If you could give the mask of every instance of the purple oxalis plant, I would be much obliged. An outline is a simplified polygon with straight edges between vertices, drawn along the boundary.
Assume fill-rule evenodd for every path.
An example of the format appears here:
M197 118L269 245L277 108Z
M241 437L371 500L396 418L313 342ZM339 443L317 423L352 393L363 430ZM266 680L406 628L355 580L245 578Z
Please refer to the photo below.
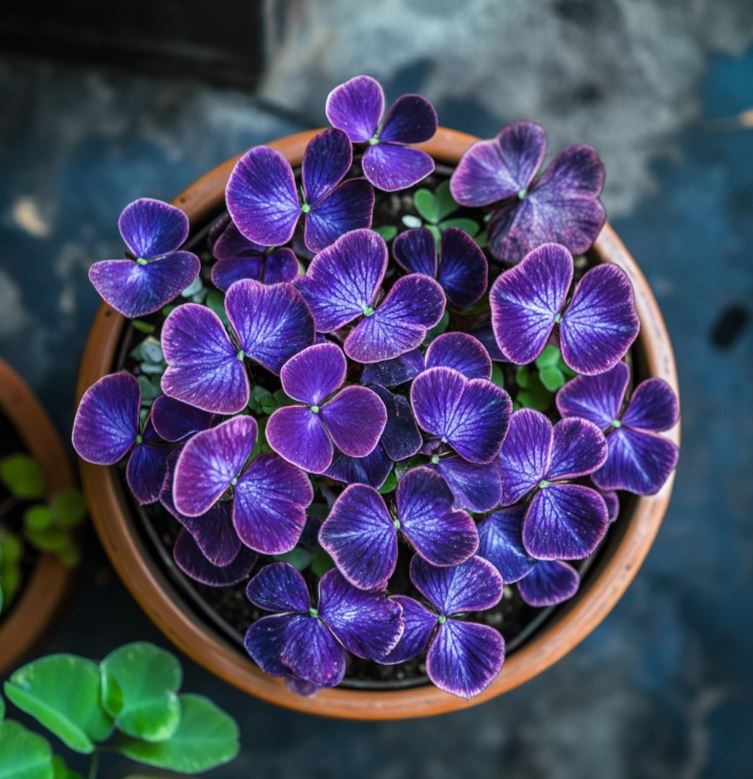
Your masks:
M400 96L386 113L382 87L364 75L335 88L326 103L331 128L310 138L299 171L274 147L256 146L240 158L226 186L227 212L193 234L188 252L189 219L179 209L156 200L139 200L124 209L119 225L129 256L94 264L90 277L104 299L150 337L130 352L123 370L100 379L83 395L73 427L73 447L89 463L121 466L135 499L176 521L172 555L180 572L210 588L243 588L254 607L268 613L239 628L252 661L305 696L346 681L353 658L414 673L423 659L429 681L454 696L473 697L488 688L500 672L506 652L496 611L504 592L506 608L551 608L577 594L583 562L597 551L611 523L620 517L620 490L653 495L677 465L677 446L659 434L677 423L678 400L668 384L652 377L630 388L629 352L640 328L629 278L620 267L572 258L589 250L604 221L601 161L589 146L568 147L539 175L547 144L541 127L520 122L467 150L451 179L452 203L429 154L415 147L437 131L437 116L429 102L415 95ZM414 186L428 176L422 195L453 209L456 224L487 224L488 246L458 226L407 229L393 235ZM548 368L565 384L534 402L523 386Z

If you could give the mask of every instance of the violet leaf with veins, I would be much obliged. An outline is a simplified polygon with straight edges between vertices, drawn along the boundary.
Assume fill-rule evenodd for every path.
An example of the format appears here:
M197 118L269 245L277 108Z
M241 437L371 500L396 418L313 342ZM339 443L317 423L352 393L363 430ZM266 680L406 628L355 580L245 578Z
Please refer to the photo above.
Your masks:
M216 261L212 267L211 274L212 283L220 290L224 292L236 281L246 278L253 279L265 284L273 284L292 281L298 274L298 261L293 251L286 247L271 249L249 240L243 236L235 225L231 222L217 239L211 250Z
M604 183L604 167L596 151L591 146L579 145L568 146L557 155L540 178L536 178L546 151L546 134L539 125L529 122L517 122L505 127L494 139L475 142L465 153L452 176L450 186L453 197L461 205L476 207L497 204L488 228L490 252L498 259L516 262L538 245L550 242L562 243L572 252L578 254L586 252L596 239L605 221L605 211L599 199Z
M329 129L315 136L306 146L302 167L302 185L300 198L291 164L281 153L269 147L259 146L247 151L235 165L226 187L226 203L234 223L245 238L261 246L280 246L291 239L300 218L304 218L304 243L310 251L319 252L347 231L371 226L374 197L372 186L364 179L344 179L352 165L352 147L347 135L339 129Z
M323 473L331 466L335 447L350 457L366 457L375 449L385 428L387 416L384 404L372 390L365 387L352 385L340 389L346 377L347 363L341 348L332 343L326 342L308 347L294 356L283 367L280 375L284 393L298 403L278 408L269 418L266 429L267 440L272 449L289 462L313 473Z
M425 227L407 230L401 233L393 240L393 255L397 263L409 273L421 273L436 279L443 289L449 302L457 308L468 307L478 302L486 291L488 282L488 264L485 256L474 240L464 230L454 227L444 230L441 236L439 253L432 233Z
M196 433L211 427L215 419L215 415L164 395L160 395L154 401L151 408L151 420L155 430L162 439L173 443L182 441Z
M173 548L173 559L180 570L190 578L210 587L228 587L243 581L248 577L258 558L254 552L244 546L238 553L232 561L226 565L220 566L213 564L204 554L192 536L187 530L182 530Z
M602 466L607 456L607 444L601 431L591 422L576 418L563 419L554 425L542 413L529 409L522 409L512 415L507 433L499 454L502 482L501 505L508 506L530 497L523 525L523 544L528 554L537 559L552 560L582 559L591 555L605 535L608 524L608 513L603 497L593 489L569 481L592 473Z
M575 286L572 296L567 302L573 276L573 258L566 247L556 244L544 244L531 251L518 265L500 275L489 290L494 334L500 349L510 361L520 365L532 362L540 355L556 328L559 332L559 344L564 362L577 373L593 375L607 371L623 358L638 334L640 323L635 310L632 285L624 271L615 265L601 264L587 271Z
M100 377L82 396L73 425L72 442L77 454L88 462L100 465L113 465L128 456L126 476L130 489L140 504L154 503L158 498L164 477L170 446L157 435L151 420L147 420L142 431L140 423L141 389L135 377L125 371Z
M344 342L345 353L356 362L371 363L394 358L417 347L424 341L429 329L441 321L445 306L444 292L436 281L420 274L411 274L398 279L383 299L376 303L388 265L387 247L381 236L371 230L354 230L344 235L313 258L305 275L296 279L296 285L311 309L319 333L330 333L358 320Z
M249 548L264 554L280 554L291 550L300 538L306 523L306 509L313 500L313 490L305 473L273 453L261 453L249 462L257 440L258 426L251 416L238 416L225 421L213 428L197 434L185 444L177 460L173 484L173 500L176 511L187 517L197 517L205 514L232 488L232 520L239 538Z
M471 463L459 456L433 454L428 465L441 475L452 491L455 499L455 507L475 512L486 512L498 506L501 494L501 475L499 465L496 459L484 464Z
M411 94L403 95L393 103L382 122L385 100L383 88L374 78L363 75L349 80L331 91L326 102L326 115L332 125L345 132L352 142L368 144L361 161L364 175L376 188L390 192L409 188L433 172L435 168L434 159L427 153L408 146L429 140L436 132L438 123L435 109L425 98Z
M474 521L467 513L453 509L454 496L441 476L428 468L421 467L408 470L398 481L395 516L391 514L382 496L372 487L358 484L349 486L336 500L319 533L319 541L323 549L329 554L344 577L356 587L367 590L384 589L396 568L398 537L404 537L420 556L435 565L454 566L468 559L478 548L478 538Z
M436 367L422 372L413 382L410 393L411 403L417 422L423 430L447 444L464 459L474 463L489 463L497 456L506 432L512 410L512 403L506 391L484 379L468 379L453 368Z
M315 341L314 322L308 307L298 291L289 282L268 286L246 278L232 285L225 298L225 310L233 335L228 333L219 317L207 307L191 303L179 306L168 315L163 326L161 340L164 356L168 366L160 381L165 395L205 411L221 414L232 414L241 411L249 401L249 381L244 362L247 357L273 373L278 373L287 359Z
M370 454L360 458L350 457L339 451L335 450L332 462L323 474L334 480L346 484L366 484L378 489L383 485L393 467L394 463L387 454L381 442Z
M98 293L111 307L126 317L135 318L154 313L173 300L196 280L200 271L200 259L191 252L178 250L188 237L189 221L184 212L170 204L144 197L129 204L120 215L118 226L122 238L134 258L105 260L94 263L89 270L89 278Z
M626 490L639 495L652 495L662 487L676 466L679 452L675 443L657 434L673 428L679 417L679 406L676 394L667 382L658 378L646 379L634 389L627 404L623 409L630 375L629 368L623 363L618 363L608 372L595 376L578 376L563 387L557 395L557 407L563 417L581 417L594 423L606 434L608 456L602 467L591 475L594 484L602 490Z
M402 605L405 625L403 636L392 651L381 662L388 664L411 659L427 649L426 667L430 679L440 689L466 699L479 694L491 684L501 671L505 653L504 639L495 628L459 618L459 613L484 611L498 604L503 592L503 580L492 564L476 555L455 567L435 567L415 555L410 564L410 580L433 608L428 608L415 599L399 596L392 598Z
M276 676L289 675L319 687L335 687L344 677L348 651L361 658L379 660L393 648L402 634L402 607L381 593L364 592L352 586L335 570L328 571L320 578L317 604L313 606L304 577L287 563L273 563L263 568L247 585L247 598L258 607L274 614L255 621L246 632L245 646L248 653L263 671Z
M380 445L391 460L397 462L408 458L414 455L420 450L423 440L416 424L410 404L407 398L402 395L396 394L381 386L375 384L372 388L384 404L387 415L387 421L380 441Z

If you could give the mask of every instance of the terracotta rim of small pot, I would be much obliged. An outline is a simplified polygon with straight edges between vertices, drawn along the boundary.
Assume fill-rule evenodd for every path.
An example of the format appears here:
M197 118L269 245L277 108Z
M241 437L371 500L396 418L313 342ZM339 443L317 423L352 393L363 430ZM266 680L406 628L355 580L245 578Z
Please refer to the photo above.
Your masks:
M63 602L68 598L76 574L50 554L40 554L28 580L23 584L17 601L5 620L0 613L0 672L12 668L40 642L57 621ZM28 386L5 361L0 360L0 409L9 419L30 453L40 464L44 473L48 496L65 489L75 486L74 476L65 450L47 414Z
M189 604L180 598L135 528L117 471L82 463L81 468L84 487L97 532L118 574L144 610L170 640L200 665L238 688L261 699L302 712L347 719L380 720L428 716L470 707L502 694L537 676L577 646L610 612L633 579L650 548L669 503L673 478L655 496L636 498L610 531L611 541L605 545L576 598L560 607L523 646L510 655L499 677L484 693L471 700L462 700L429 686L393 691L323 690L308 699L289 692L281 679L265 675L247 657L195 617ZM643 327L635 351L640 374L665 378L677 392L677 375L670 341L659 309L646 280L614 231L606 224L593 249L599 260L617 264L627 272L635 289L636 307ZM113 367L124 326L124 319L102 303L90 331L79 376L78 395ZM193 223L200 224L221 208L225 185L237 157L215 168L188 188L174 202L186 212ZM438 161L454 165L476 137L440 127L434 139L420 146ZM317 131L309 131L280 139L267 144L283 153L294 166L301 163L305 146ZM679 425L668 436L679 444Z

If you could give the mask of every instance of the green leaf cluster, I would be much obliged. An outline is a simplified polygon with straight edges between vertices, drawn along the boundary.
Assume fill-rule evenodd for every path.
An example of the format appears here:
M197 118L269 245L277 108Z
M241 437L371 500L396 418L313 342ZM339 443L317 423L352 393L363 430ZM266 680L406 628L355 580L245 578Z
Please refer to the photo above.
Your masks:
M462 217L452 217L460 208L459 204L454 200L450 191L449 181L443 181L432 191L426 188L419 188L415 193L413 199L413 205L418 216L409 214L404 216L402 220L404 225L409 228L414 228L424 226L429 229L438 245L441 238L441 233L448 228L455 227L463 229L482 247L486 244L486 236L481 234L481 226L474 220Z
M516 382L518 386L518 390L515 400L516 408L531 408L545 413L550 407L554 396L575 373L562 360L560 349L555 345L549 344L544 349L534 363L522 366L516 371Z
M114 751L140 763L186 774L199 773L233 760L239 751L239 730L235 721L205 697L179 693L182 677L181 665L173 655L149 643L137 642L116 649L100 663L70 654L51 655L30 663L17 670L4 685L5 697L75 752L92 755L94 767L89 776L94 776L100 752ZM54 756L49 741L13 720L3 720L4 704L0 697L0 779L23 776L32 779L75 779L78 775L67 770L61 758Z
M138 363L138 380L141 390L142 409L146 410L161 393L160 380L167 367L159 340L152 335L147 335L130 353L130 357Z

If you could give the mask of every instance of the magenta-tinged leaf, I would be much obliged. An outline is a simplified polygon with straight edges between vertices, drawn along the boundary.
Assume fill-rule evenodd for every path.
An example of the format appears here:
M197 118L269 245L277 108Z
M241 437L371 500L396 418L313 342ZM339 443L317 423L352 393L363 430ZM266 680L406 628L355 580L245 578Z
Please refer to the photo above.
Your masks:
M319 615L342 645L357 657L373 660L379 660L393 649L403 632L402 611L400 604L387 598L384 593L365 592L354 587L336 570L330 570L321 577L319 584Z
M547 146L546 135L542 127L533 122L514 122L504 128L494 139L475 142L464 154L451 179L451 191L454 198L459 204L475 207L489 205L497 201L516 196L528 188L543 161Z
M346 659L345 652L322 620L315 616L303 615L288 616L288 624L281 656L282 663L289 668L293 675L319 687L333 687L340 683L344 675Z
M436 133L438 122L437 113L433 106L427 99L415 94L405 94L398 98L391 106L385 118L379 134L379 141L385 143L410 144L421 143L427 141Z
M362 383L368 385L380 385L388 388L392 388L411 380L424 369L424 358L419 348L407 352L391 360L364 365L362 373Z
M490 462L497 456L508 426L512 408L511 400L505 391L488 381L481 379L468 380L459 372L449 368L431 368L419 375L414 381L411 388L411 402L419 427L448 443L464 459L477 463Z
M579 417L594 423L602 430L608 429L612 422L619 419L623 401L629 380L629 368L620 361L612 369L594 376L578 376L570 381L558 392L556 400L558 410L563 417Z
M370 140L375 133L384 110L384 93L378 81L368 76L358 76L340 85L330 92L326 102L326 116L333 127L344 130L352 142L365 142Z
M554 483L540 489L534 495L529 506L523 528L523 542L528 554L540 560L569 560L586 558L592 554L605 535L609 523L606 506L601 495L591 488L579 485Z
M261 253L251 256L225 259L217 261L212 268L211 275L212 282L220 291L227 291L232 284L242 279L253 279L269 285L293 281L298 274L298 262L292 250L284 247L267 253Z
M507 433L500 451L499 460L502 482L502 494L499 503L504 506L516 503L538 484L545 476L549 468L553 436L553 425L542 413L529 409L521 409L512 415Z
M264 610L272 612L291 612L308 613L311 603L308 588L302 574L289 564L279 562L266 565L249 581L246 591L247 598L255 605Z
M365 177L377 188L383 191L392 192L412 187L432 173L435 169L434 159L428 154L420 150L390 143L378 143L377 145L369 146L363 155L361 163Z
M267 441L273 450L290 463L312 473L324 473L332 462L334 450L331 441L325 429L320 415L309 409L301 406L287 406L275 410L269 419L266 428Z
M440 625L427 654L427 673L434 684L444 691L463 698L470 698L482 693L500 673L504 660L505 645L502 637L493 627L450 619L444 624Z
M580 579L577 571L570 565L561 561L541 561L536 564L528 575L518 583L518 589L523 600L530 605L536 607L545 607L559 604L571 598L578 590Z
M590 422L579 418L565 418L556 423L553 430L552 451L549 468L546 475L547 479L571 479L586 475L598 469L607 458L607 443L602 433L597 426Z
M122 238L135 257L146 259L160 257L175 251L185 242L189 231L189 220L184 212L168 203L150 198L140 198L126 206L119 217L118 226Z
M492 608L500 601L503 589L503 580L494 566L486 560L478 556L472 556L460 565L449 567L440 567L431 565L416 554L410 563L410 577L413 584L426 599L443 615L448 616L459 612L482 611Z
M259 363L273 373L279 373L284 363L295 354L313 343L315 334L313 317L302 296L292 284L286 283L267 286L252 280L247 279L236 282L228 291L225 298L226 313L238 337L243 354Z
M452 368L461 373L468 379L490 379L492 370L492 364L488 353L482 344L475 338L467 333L459 332L452 332L442 334L433 340L426 351L426 368L441 367Z
M124 457L135 443L139 430L139 415L141 399L141 391L137 380L127 372L122 371L103 377L86 390L80 401L73 427L72 442L77 454L86 461L101 465L113 465Z
M352 149L350 141L346 133L338 129L329 129L318 134L306 145L302 166L302 181L307 204L313 205L330 194L345 176L352 164Z
M325 342L310 346L290 358L281 369L280 376L283 389L287 395L295 400L308 405L319 405L340 387L345 380L347 365L345 357L341 349L335 343Z
M126 469L126 478L132 493L138 502L143 505L153 503L159 499L166 473L167 465L167 459L171 449L165 442L160 440L155 432L151 422L147 422L141 443L137 442L132 451Z
M89 279L102 298L114 309L127 318L135 318L154 313L173 300L196 279L200 270L200 262L197 256L191 252L179 251L162 258L149 261L144 264L127 259L103 260L92 265L89 271Z
M501 274L494 283L490 291L490 301L493 329L499 347L509 360L519 365L533 361L542 351L548 340L567 295L573 277L573 260L566 248L555 244L545 244L533 250L515 267Z
M323 549L331 556L342 575L353 585L363 590L373 590L385 588L394 571L397 559L397 530L382 497L374 488L360 484L354 484L345 489L335 502L319 533L319 541Z
M392 597L403 609L403 621L404 629L399 641L391 651L379 660L380 664L389 665L401 663L423 654L427 647L433 632L438 623L437 616L416 600L410 597L397 595Z
M622 418L623 424L632 428L640 430L658 432L668 430L676 424L679 417L679 404L675 392L667 382L658 378L652 378L641 382L632 394L629 404Z
M438 464L434 466L448 484L454 495L456 508L461 508L476 512L483 512L493 509L500 503L501 491L501 473L497 460L484 464L470 463L458 456L440 457Z
M328 477L345 484L365 484L378 488L382 486L393 467L393 461L389 458L381 444L376 447L372 453L362 458L353 458L336 451L331 464L324 474Z
M353 457L364 457L371 453L377 445L387 423L387 414L384 404L371 389L360 386L347 386L322 407L320 413L321 418L335 446L346 455Z
M294 174L287 159L279 152L268 147L258 146L250 150L239 159L230 175L226 189L226 202L231 218L242 234L250 240L263 246L277 246L287 243L293 235L301 210Z
M282 662L281 657L286 641L287 629L291 619L290 614L277 614L270 616L266 616L252 623L245 635L244 646L247 652L253 660L264 672L274 676L283 676L290 673L289 668Z
M239 537L246 546L261 553L271 555L290 551L298 543L306 523L306 508L313 500L313 490L308 478L304 473L275 454L267 452L256 457L240 477L235 488L233 507L233 521Z
M256 563L257 555L250 550L243 548L228 566L220 567L212 564L204 555L189 532L182 531L173 547L173 559L180 570L192 579L210 587L229 587L246 579Z
M422 446L422 437L417 426L408 400L402 395L394 394L382 386L376 385L373 390L383 402L387 415L387 421L381 439L381 445L391 460L398 461L403 460L416 454Z
M187 516L198 516L205 513L214 504L239 476L256 443L258 429L255 420L248 415L229 419L213 428L197 434L185 444L176 464L173 485L173 499L178 512Z
M316 255L309 265L306 275L296 280L296 286L308 304L314 317L317 331L326 333L331 332L352 321L372 306L387 268L387 248L383 239L371 230L362 229L347 233Z
M421 273L436 279L437 273L437 254L435 241L433 235L427 228L422 227L407 230L397 235L393 241L392 248L394 260L409 273Z
M669 477L676 466L679 453L677 446L670 440L655 434L622 426L607 435L608 455L605 464L591 476L594 482L601 490L622 489L641 495L649 495L658 492Z
M323 250L341 236L353 230L371 227L375 196L371 184L363 178L346 180L330 194L313 205L305 219L304 242L309 250L315 252Z
M214 420L214 415L162 394L153 401L150 418L156 432L161 439L171 442L179 442L198 432L208 429Z
M488 265L485 255L472 238L461 228L449 228L443 231L441 241L441 253L437 278L451 304L460 308L473 305L481 299L487 288L488 280Z
M616 491L612 490L599 490L599 491L603 498L607 507L608 519L610 523L615 521L619 518L620 506L619 497Z
M575 287L571 301L563 315L560 330L560 337L562 356L566 364L576 372L588 375L598 374L610 369L624 357L639 332L640 323L635 310L632 285L624 271L615 265L599 265L586 273Z
M512 584L526 577L537 563L525 550L522 540L522 529L526 508L522 503L496 511L478 525L478 534L480 540L478 554L493 564L502 577L505 584Z
M161 340L163 351L168 367L161 380L162 389L165 395L205 411L222 414L232 414L241 411L249 401L249 382L245 368L227 334L219 317L206 307L191 303L179 306L168 315L163 326Z

